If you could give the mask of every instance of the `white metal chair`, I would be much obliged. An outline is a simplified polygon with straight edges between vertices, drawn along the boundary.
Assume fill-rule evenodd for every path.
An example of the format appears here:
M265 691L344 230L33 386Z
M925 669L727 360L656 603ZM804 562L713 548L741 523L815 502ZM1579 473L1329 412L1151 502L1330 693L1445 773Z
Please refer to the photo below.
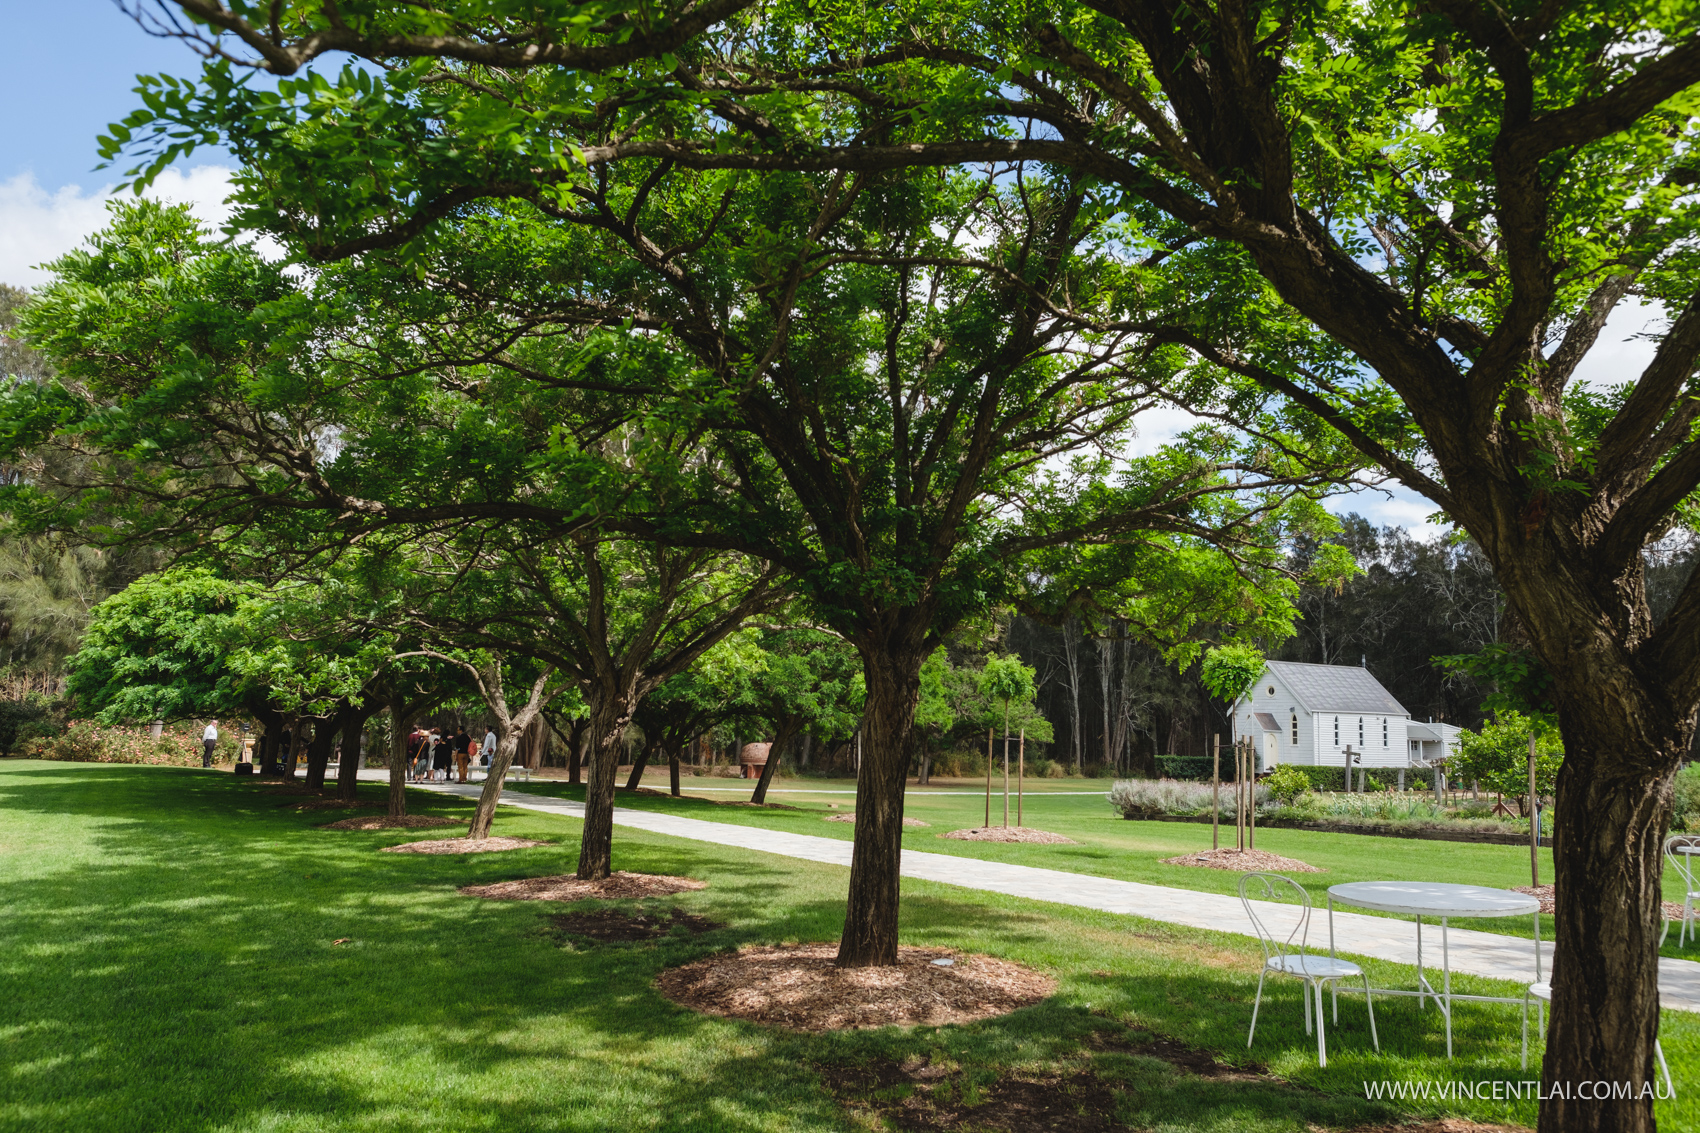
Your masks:
M1700 940L1700 926L1695 925L1697 903L1700 903L1700 887L1695 876L1696 860L1700 853L1680 853L1679 847L1700 847L1700 835L1690 834L1672 835L1665 840L1663 848L1667 864L1681 878L1683 894L1681 927L1679 931L1679 947L1684 946L1688 934L1692 931ZM1661 933L1661 947L1668 932L1669 920Z
M1551 1002L1552 990L1549 981L1530 984L1525 994L1522 1025L1522 1070L1528 1070L1528 1007L1531 999L1535 1001L1537 1012L1537 1027L1544 1033L1544 1005ZM1674 1097L1674 1089L1671 1075L1659 1042L1655 1038L1654 1053L1666 1085L1666 1097Z
M1307 950L1308 930L1312 907L1307 890L1286 876L1263 873L1247 873L1240 878L1239 894L1262 947L1265 959L1260 975L1247 1047L1252 1046L1265 978L1271 971L1291 975L1303 980L1306 1032L1311 1033L1313 997L1319 1064L1326 1067L1326 1048L1323 1024L1323 989L1326 984L1334 991L1334 1022L1338 1024L1337 981L1352 978L1362 979L1373 1042L1378 1053L1379 1045L1367 976L1357 964L1330 956L1313 955ZM1288 911L1294 914L1292 928L1284 933L1270 925L1278 916L1283 928ZM1279 910L1258 909L1253 900L1281 906Z

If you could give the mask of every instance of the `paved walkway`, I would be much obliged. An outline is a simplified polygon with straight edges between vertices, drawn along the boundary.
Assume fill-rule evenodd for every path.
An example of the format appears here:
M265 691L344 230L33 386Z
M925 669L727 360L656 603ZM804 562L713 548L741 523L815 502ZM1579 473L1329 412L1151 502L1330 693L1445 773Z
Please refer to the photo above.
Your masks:
M1255 935L1238 897L904 849L901 870L903 876L1030 899L1131 915L1209 930ZM615 807L614 824L660 834L849 867L852 847L849 841ZM1453 927L1448 935L1452 971L1516 982L1533 980L1533 943L1525 939ZM1410 921L1336 911L1333 920L1341 952L1414 966L1417 960L1415 929ZM1700 1012L1700 963L1663 957L1660 963L1660 994L1663 1007ZM503 804L582 819L581 803L504 789ZM1427 967L1438 968L1441 941L1438 926L1424 931L1424 960ZM414 784L419 787L475 799L482 788L476 784ZM1543 943L1543 970L1550 970L1552 944ZM1326 922L1320 917L1312 926L1326 941Z

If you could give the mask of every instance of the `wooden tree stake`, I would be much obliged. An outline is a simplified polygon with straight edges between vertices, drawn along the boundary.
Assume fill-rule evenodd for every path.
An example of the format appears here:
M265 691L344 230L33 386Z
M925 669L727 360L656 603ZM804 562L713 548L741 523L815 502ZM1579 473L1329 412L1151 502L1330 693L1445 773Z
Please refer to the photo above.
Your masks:
M1219 795L1220 747L1220 734L1213 734L1213 772L1212 776L1213 794L1212 825L1212 851L1219 849L1219 809L1220 799Z

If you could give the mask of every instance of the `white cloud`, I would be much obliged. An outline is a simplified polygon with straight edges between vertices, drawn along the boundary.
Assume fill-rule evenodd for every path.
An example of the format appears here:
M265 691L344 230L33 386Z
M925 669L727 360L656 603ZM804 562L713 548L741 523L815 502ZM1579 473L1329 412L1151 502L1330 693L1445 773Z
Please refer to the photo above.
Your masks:
M73 185L50 192L39 185L32 174L24 173L0 183L0 282L30 287L46 282L50 275L38 266L79 247L88 236L106 225L108 215L104 204L115 196L110 186L91 194ZM230 214L225 201L232 169L205 164L184 172L174 168L167 169L147 192L148 197L191 205L196 216L215 230Z
M1600 386L1616 385L1638 380L1656 351L1657 342L1632 336L1644 333L1662 333L1666 328L1668 316L1663 304L1629 298L1613 309L1594 344L1577 367L1573 380Z

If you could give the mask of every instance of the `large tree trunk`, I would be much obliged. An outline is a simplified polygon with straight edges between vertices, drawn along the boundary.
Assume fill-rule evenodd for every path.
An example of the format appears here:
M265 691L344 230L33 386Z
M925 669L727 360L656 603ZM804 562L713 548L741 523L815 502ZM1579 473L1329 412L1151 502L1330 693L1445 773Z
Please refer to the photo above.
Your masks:
M307 749L307 768L306 785L314 789L323 789L330 756L342 724L343 717L347 710L344 706L330 716L315 720L314 735Z
M1596 655L1577 658L1577 673L1560 675L1560 717L1566 753L1558 784L1555 830L1556 935L1551 1022L1542 1078L1550 1091L1557 1084L1591 1082L1629 1083L1629 1096L1600 1101L1556 1094L1541 1104L1539 1127L1544 1131L1654 1130L1652 1090L1662 1089L1662 1079L1655 1077L1653 1045L1658 1033L1658 948L1661 919L1662 842L1671 821L1674 774L1693 737L1693 719L1680 719L1649 696L1630 671Z
M766 795L781 758L780 754L782 747L790 742L800 729L801 721L795 717L782 724L769 748L767 761L764 765L751 801L757 804L765 804Z
M863 741L858 779L854 837L846 918L836 963L845 967L891 966L897 961L902 822L908 760L920 687L919 673L928 653L917 634L905 633L898 643L858 644L864 664L866 698L861 733Z
M592 705L588 781L586 789L585 814L576 877L581 880L605 880L611 872L612 815L621 749L625 730L634 708L633 698L628 695L608 697L606 701Z
M305 721L301 718L297 717L289 731L290 741L285 756L282 774L287 779L293 779L303 745L302 738Z
M497 750L488 769L467 837L471 839L489 838L496 807L499 802L506 775L520 746L525 730L519 727L509 727L505 734L499 734Z
M669 766L670 796L675 797L681 797L681 753L679 747L673 746L669 754Z
M407 740L413 721L406 701L398 696L390 702L391 732L388 756L388 800L387 813L389 817L403 817L407 814L406 800Z
M366 714L357 712L350 715L343 721L340 764L337 785L337 797L344 801L354 801L357 793L358 775L362 760L360 750L360 745L366 722L370 717Z
M656 746L655 742L647 740L635 758L626 786L626 790L636 790L641 784L642 777L649 761L652 752Z

